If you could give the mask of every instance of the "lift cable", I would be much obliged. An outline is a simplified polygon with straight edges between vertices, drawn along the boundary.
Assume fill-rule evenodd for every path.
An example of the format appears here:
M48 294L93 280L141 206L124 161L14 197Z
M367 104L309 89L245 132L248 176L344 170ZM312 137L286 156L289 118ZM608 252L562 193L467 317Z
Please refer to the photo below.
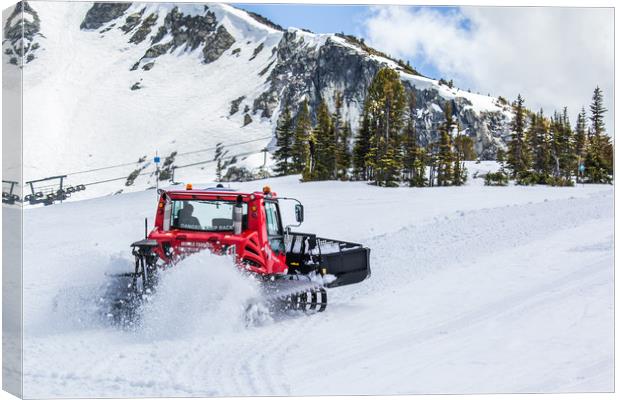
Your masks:
M71 172L66 174L67 176L72 175L76 175L105 170L112 169L134 165L139 164L139 162L129 162L125 163L102 167L95 168L87 170ZM274 137L270 135L246 141L234 143L218 146L222 148L227 148L255 142L261 141L272 138ZM213 151L217 149L218 145L214 147L206 148L202 149L179 153L176 154L177 157L209 151Z
M180 169L189 167L217 162L217 160L211 159L188 164L170 167L173 169ZM92 182L83 184L85 186L90 186L105 183L122 180L127 180L127 175L122 177L114 178L97 181ZM241 157L255 154L259 154L264 151L254 151L252 152L247 152L235 154L228 157L229 160L236 157ZM138 176L151 175L157 171L144 171L136 175Z

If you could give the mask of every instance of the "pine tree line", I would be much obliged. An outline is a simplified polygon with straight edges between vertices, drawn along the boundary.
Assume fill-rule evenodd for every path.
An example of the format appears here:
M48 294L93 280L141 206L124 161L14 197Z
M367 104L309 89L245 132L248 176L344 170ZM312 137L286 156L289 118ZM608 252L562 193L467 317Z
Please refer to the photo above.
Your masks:
M276 162L274 170L278 175L301 174L303 181L339 179L348 179L352 155L350 149L351 128L348 123L343 121L342 110L343 102L341 93L337 93L334 100L335 106L335 112L331 114L325 101L321 102L317 110L316 125L312 125L308 104L306 100L301 104L293 122L288 106L284 110L279 119L276 129L276 141L277 149L274 154Z
M547 184L561 186L574 185L573 176L580 182L589 183L610 183L613 175L613 144L605 132L604 115L607 110L604 108L602 91L597 87L593 94L588 127L588 117L583 107L578 115L574 129L569 121L567 108L548 117L541 110L535 114L524 107L524 99L519 95L513 106L515 117L512 124L512 133L506 161L510 176L516 180L517 184L529 185L534 184Z
M343 95L337 92L333 100L334 110L330 111L324 99L319 104L313 125L307 100L301 103L293 119L287 105L279 118L276 130L277 149L274 154L276 162L274 170L278 175L301 174L302 181L331 180L360 180L387 187L406 185L418 187L463 185L467 177L464 160L476 160L473 139L461 131L454 116L451 101L444 103L444 119L438 126L438 139L423 147L416 127L417 112L415 94L406 92L397 72L389 68L383 68L377 72L369 87L355 138L350 126L343 117ZM510 177L520 184L573 185L573 176L584 182L597 183L611 182L613 171L613 145L605 132L603 98L601 90L597 87L594 92L589 118L583 108L578 116L575 127L571 126L566 108L548 117L541 111L534 113L526 109L523 97L519 95L513 105L514 116L511 126L511 138L506 151L498 150L497 161L506 162L508 173L503 169L488 180L487 184L504 184ZM580 165L586 168L581 173Z
M369 181L379 186L398 186L404 183L412 187L462 185L467 179L463 161L474 159L473 140L468 136L462 134L454 118L451 102L446 102L444 109L444 120L439 129L439 140L426 146L422 146L419 134L416 130L417 109L414 92L407 94L397 72L389 68L382 68L375 76L369 87L360 123L360 128L354 142L352 179Z
M382 68L375 76L369 87L357 135L353 139L350 125L342 119L343 98L341 93L335 93L334 110L331 114L325 101L320 102L316 115L316 123L312 126L307 101L302 102L293 123L287 106L279 119L276 131L277 143L275 172L279 175L301 174L304 181L339 179L369 181L379 186L398 186L402 184L413 186L440 185L462 185L467 177L463 161L474 159L473 140L468 136L461 134L454 120L450 101L446 103L445 120L440 129L440 140L426 147L422 146L415 125L417 113L415 96L406 92L397 72L389 68Z

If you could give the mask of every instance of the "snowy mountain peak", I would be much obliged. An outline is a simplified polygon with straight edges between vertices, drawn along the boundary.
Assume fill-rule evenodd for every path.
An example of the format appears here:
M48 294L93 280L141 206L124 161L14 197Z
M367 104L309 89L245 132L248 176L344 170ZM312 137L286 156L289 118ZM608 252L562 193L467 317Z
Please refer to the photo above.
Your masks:
M266 161L261 150L270 145L280 111L288 105L294 115L303 99L308 101L312 119L323 99L333 111L336 91L343 94L343 117L356 130L368 87L377 70L385 66L398 70L407 91L415 93L417 101L416 127L424 144L436 140L445 102L451 102L460 130L474 138L475 149L482 158L492 158L509 133L510 110L495 98L473 94L441 84L352 36L341 34L318 34L295 28L284 28L260 16L225 4L22 2L17 5L4 24L3 63L19 64L19 25L24 25L25 79L24 112L30 116L24 122L25 142L28 152L24 174L27 180L76 171L105 168L106 173L99 172L90 176L96 181L137 175L135 179L121 179L95 187L88 192L102 194L154 186L155 176L147 174L150 155L156 152L170 157L170 165L179 166L201 162L197 167L177 168L177 180L188 179L198 174L203 181L214 178L213 152L196 152L197 149L213 149L218 144L239 146L228 153L234 167L255 170ZM33 139L44 133L46 141ZM106 169L117 164L125 167Z

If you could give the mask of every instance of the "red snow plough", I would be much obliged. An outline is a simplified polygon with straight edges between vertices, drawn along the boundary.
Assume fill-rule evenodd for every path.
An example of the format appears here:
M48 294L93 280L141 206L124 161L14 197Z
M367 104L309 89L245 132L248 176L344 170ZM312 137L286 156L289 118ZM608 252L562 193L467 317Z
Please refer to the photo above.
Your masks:
M238 267L249 275L258 279L263 291L262 301L272 310L324 311L327 305L327 288L359 283L370 276L369 257L370 250L359 244L317 237L315 234L292 232L290 228L300 226L304 218L304 206L296 199L279 197L266 186L262 192L242 193L221 187L197 190L188 185L185 190L159 190L159 197L153 230L144 239L131 244L135 258L135 270L118 276L122 290L114 300L113 311L109 314L117 320L131 318L136 307L157 290L158 272L163 269L172 267L184 258L201 251L230 255ZM296 224L283 227L280 205L284 201L294 202Z

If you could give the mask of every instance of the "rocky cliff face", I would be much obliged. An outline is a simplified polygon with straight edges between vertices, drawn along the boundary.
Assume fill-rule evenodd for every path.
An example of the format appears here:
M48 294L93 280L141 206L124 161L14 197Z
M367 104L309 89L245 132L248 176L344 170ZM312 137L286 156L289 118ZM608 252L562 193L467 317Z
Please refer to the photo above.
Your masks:
M171 62L163 55L179 57L200 54L199 61L205 65L205 74L218 74L218 68L230 68L237 63L244 63L245 72L250 67L253 83L243 92L227 98L223 93L213 93L213 102L222 102L223 115L217 117L238 121L239 129L268 119L273 133L281 109L288 105L294 113L301 102L307 98L313 115L323 98L332 109L336 92L342 93L344 101L344 116L355 130L358 125L367 90L376 72L385 66L398 70L407 90L415 94L417 107L416 124L424 145L437 139L445 102L451 102L460 130L474 139L476 150L482 159L493 158L498 148L503 147L509 135L510 108L495 99L450 88L424 76L354 39L343 35L318 34L296 29L285 29L260 16L227 6L213 5L194 5L119 3L94 3L83 16L80 26L85 35L98 35L101 42L122 35L125 45L139 49L127 56L126 67L136 78L127 87L127 91L149 91L149 86L141 84L160 63ZM26 62L34 61L39 45L36 38L41 37L39 16L27 2L21 2L5 25L5 54L14 56L16 63L23 52ZM171 73L167 78L173 86L176 77ZM236 82L225 82L232 87ZM22 25L24 34L21 42Z
M407 91L415 93L417 108L416 128L424 145L437 140L439 134L438 130L444 119L443 109L446 102L450 101L461 131L474 139L476 151L482 159L494 158L498 147L503 147L508 136L510 116L508 108L502 107L496 100L490 109L476 109L475 105L466 97L473 95L461 92L460 98L457 90L451 90L414 73L409 73L392 60L365 54L365 50L336 36L330 36L320 43L308 43L308 33L301 31L286 31L276 49L273 68L267 78L270 87L253 102L253 113L260 112L262 117L270 117L287 103L292 109L304 99L308 99L311 110L316 110L322 98L327 100L328 104L332 104L336 91L343 93L345 115L355 130L358 125L367 90L377 71L387 65L400 71Z
M498 101L498 110L475 110L471 101L464 97L443 98L436 89L419 89L409 83L405 85L409 91L415 91L418 109L418 117L416 123L416 130L421 133L420 140L424 146L438 139L440 127L444 120L444 109L447 102L450 102L457 123L462 134L468 135L474 139L474 148L481 159L495 159L498 148L504 148L510 136L510 124L511 116L508 106L502 109Z
M150 46L141 58L130 69L135 70L141 67L145 70L149 70L154 67L156 58L164 54L170 53L180 48L188 52L194 51L201 46L205 64L216 60L235 43L235 39L222 24L218 25L215 14L211 11L207 5L203 6L203 13L198 15L185 13L175 6L163 17L163 22L154 30L162 14L157 12L146 12L146 6L138 11L125 15L133 3L95 3L86 15L80 27L85 30L98 29L113 21L119 21L110 24L99 32L104 33L117 27L129 37L128 42L137 45L148 39Z
M122 16L127 9L131 6L131 3L95 3L85 16L84 20L80 26L81 29L97 29L101 27L105 24Z

